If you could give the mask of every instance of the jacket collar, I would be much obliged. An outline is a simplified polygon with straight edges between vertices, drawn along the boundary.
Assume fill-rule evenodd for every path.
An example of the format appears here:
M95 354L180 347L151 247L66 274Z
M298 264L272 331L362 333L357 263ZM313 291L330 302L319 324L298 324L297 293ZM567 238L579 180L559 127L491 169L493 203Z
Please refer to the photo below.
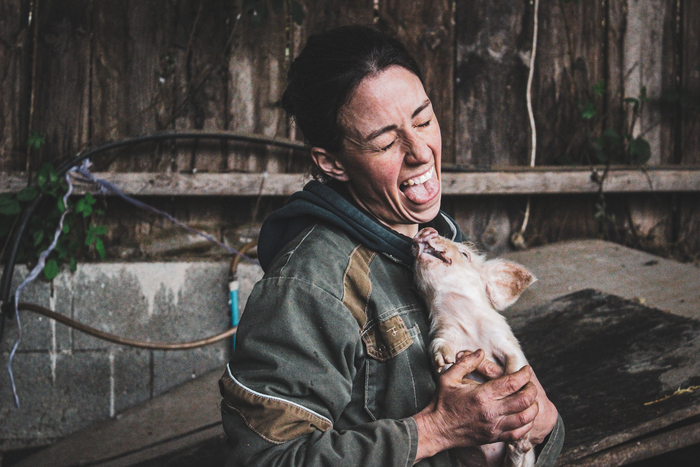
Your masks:
M284 206L267 217L262 226L258 243L258 257L263 270L267 271L274 258L284 246L310 225L319 221L325 221L342 229L351 237L371 249L388 255L397 260L409 265L413 264L413 257L411 253L412 239L389 228L378 222L354 203L349 195L344 192L342 185L328 185L315 181L310 181L303 190L292 195ZM442 235L455 241L462 241L462 234L454 220L441 211L436 218L421 227L432 226Z

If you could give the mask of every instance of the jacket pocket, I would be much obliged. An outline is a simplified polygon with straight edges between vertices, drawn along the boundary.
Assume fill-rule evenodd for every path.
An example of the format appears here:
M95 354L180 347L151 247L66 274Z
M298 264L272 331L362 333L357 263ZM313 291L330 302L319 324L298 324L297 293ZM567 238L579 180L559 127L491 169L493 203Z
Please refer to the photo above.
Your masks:
M375 420L386 418L397 419L408 417L416 413L429 403L435 387L431 372L430 363L419 325L414 323L409 330L402 316L396 315L376 326L376 335L382 339L376 339L376 346L371 338L365 339L365 344L367 351L365 382L365 411Z

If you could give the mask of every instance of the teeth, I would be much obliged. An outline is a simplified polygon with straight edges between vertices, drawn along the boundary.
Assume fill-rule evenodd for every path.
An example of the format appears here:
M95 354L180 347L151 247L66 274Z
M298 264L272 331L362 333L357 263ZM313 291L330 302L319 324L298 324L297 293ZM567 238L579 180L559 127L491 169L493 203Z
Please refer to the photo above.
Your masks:
M428 171L428 172L421 176L414 179L409 179L409 180L402 183L403 186L410 186L423 184L431 178L434 172L434 167Z

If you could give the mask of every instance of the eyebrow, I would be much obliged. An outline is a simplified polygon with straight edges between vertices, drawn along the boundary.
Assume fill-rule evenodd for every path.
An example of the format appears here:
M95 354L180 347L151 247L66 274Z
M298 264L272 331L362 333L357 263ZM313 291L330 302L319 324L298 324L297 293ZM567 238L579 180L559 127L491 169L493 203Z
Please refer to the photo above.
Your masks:
M386 132L394 130L398 127L395 125L389 125L374 131L367 136L366 141L370 141L385 133ZM421 113L424 109L428 107L431 103L430 99L426 99L420 106L415 109L411 117L414 118Z

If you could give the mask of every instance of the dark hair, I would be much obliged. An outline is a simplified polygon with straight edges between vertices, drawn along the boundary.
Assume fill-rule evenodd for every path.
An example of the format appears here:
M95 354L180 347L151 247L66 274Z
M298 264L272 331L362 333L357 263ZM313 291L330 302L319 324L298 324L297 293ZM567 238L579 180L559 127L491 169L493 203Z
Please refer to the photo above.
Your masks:
M339 121L339 111L351 97L354 90L364 78L378 74L393 65L401 66L413 73L422 81L422 77L418 64L399 41L373 28L362 26L345 26L310 36L303 50L291 65L288 74L288 86L282 97L282 106L295 120L308 145L324 148L330 152L339 152L342 147L343 133Z

